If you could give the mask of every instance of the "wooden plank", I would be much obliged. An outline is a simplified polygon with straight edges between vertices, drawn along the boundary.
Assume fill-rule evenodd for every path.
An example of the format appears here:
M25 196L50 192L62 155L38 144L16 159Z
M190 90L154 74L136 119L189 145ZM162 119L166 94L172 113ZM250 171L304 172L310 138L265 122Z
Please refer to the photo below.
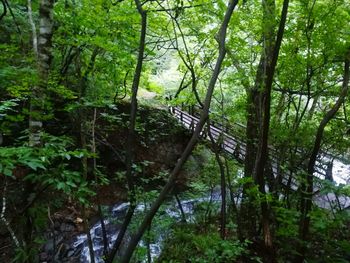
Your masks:
M233 154L236 148L237 144L240 146L239 152L239 156L242 156L242 161L245 157L246 151L246 143L241 139L239 139L224 131L229 131L232 129L223 126L216 122L214 122L210 127L211 134L212 134L215 141L217 143L220 137L223 139L221 148L228 153ZM172 110L170 110L177 119L188 129L192 126L195 128L199 121L199 118L179 109L175 107L172 107ZM324 178L325 174L325 169L324 164L320 157L316 164L315 174L320 178ZM278 168L277 160L273 156L277 154L276 150L273 146L269 145L269 150L272 155L272 164L271 164L273 171L277 172ZM202 136L206 135L207 124L201 133ZM237 124L241 128L245 128L245 126L241 124ZM297 149L297 153L303 154L301 150ZM327 154L321 153L325 156Z

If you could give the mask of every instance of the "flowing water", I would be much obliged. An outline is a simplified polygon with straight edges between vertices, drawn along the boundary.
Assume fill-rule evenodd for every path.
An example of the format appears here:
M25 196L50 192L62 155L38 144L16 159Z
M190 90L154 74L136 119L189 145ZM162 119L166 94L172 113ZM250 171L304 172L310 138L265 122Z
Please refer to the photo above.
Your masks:
M121 203L109 208L105 211L105 218L104 222L106 226L109 249L111 248L117 237L120 226L129 206L129 203ZM221 199L220 191L217 189L210 194L206 195L199 198L195 198L181 201L181 205L187 222L195 221L195 215L196 208L201 204L210 202L218 204ZM92 238L96 263L103 263L103 238L100 220L89 230ZM343 209L350 207L350 199L345 197L338 197L331 193L316 196L315 201L318 206L329 209L337 202ZM348 184L350 179L350 165L347 165L337 160L334 160L332 170L333 181L335 185L344 184ZM183 215L177 202L174 200L162 205L161 220L169 220L173 222L181 222ZM149 252L153 261L160 255L162 247L162 241L166 238L167 230L156 226L152 229L157 234L149 244ZM81 251L80 262L89 263L90 261L89 249L87 243L87 234L82 234L77 236L72 244L73 249ZM136 209L136 217L142 218L142 216L146 211L149 204L139 204ZM138 246L146 249L147 246L145 240L142 240ZM147 255L142 262L147 262Z
M104 221L105 224L109 248L111 248L116 239L119 232L119 228L123 219L125 216L129 206L129 203L121 203L110 208L105 214L106 219ZM216 190L210 195L181 201L181 205L187 222L195 221L194 212L197 205L210 202L213 203L217 203L221 200L220 191ZM93 241L93 245L96 263L103 263L103 237L101 224L100 220L89 230ZM165 204L160 216L162 221L167 220L171 222L180 222L183 216L177 203L175 200ZM166 229L153 229L158 235L149 243L149 248L152 262L160 255L162 242L166 237ZM82 234L77 236L71 246L76 250L81 250L80 262L89 263L90 262L90 257L86 234ZM145 204L141 204L136 207L136 218L144 213L147 209ZM145 248L147 247L145 240L142 240L139 246ZM143 262L147 262L146 258Z

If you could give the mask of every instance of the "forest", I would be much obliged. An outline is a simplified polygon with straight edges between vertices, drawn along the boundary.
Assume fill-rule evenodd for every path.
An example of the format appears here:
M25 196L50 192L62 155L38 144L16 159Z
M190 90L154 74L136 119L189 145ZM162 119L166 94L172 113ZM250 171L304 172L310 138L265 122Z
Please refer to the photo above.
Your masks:
M350 1L344 0L42 0L0 0L0 262L47 263L179 262L218 263L229 262L300 263L323 262L350 263L350 100L349 96L350 36Z

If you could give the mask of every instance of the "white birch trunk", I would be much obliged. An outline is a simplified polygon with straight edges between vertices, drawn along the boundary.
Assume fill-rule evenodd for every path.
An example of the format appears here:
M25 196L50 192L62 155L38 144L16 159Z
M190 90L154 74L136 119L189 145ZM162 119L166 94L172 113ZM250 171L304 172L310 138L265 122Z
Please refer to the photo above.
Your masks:
M28 4L27 2L28 8L28 19L31 26L32 32L32 40L33 50L36 57L37 59L38 55L38 50L37 37L36 26L33 20L32 5L32 4L31 0L28 0Z
M39 146L41 143L41 139L43 107L45 103L45 96L44 96L50 69L52 57L52 43L51 41L53 33L53 23L54 25L53 16L54 0L40 0L39 17L39 34L37 43L37 54L38 74L39 80L38 85L35 86L32 91L30 109L29 132L29 142L30 146ZM29 7L30 0L28 0L28 5ZM34 39L32 44L34 45Z

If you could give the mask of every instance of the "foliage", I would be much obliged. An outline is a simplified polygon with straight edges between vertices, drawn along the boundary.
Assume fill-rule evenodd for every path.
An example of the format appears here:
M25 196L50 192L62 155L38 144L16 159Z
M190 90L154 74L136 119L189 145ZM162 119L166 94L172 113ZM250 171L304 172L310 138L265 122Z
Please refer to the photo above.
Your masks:
M329 211L316 208L311 214L312 224L312 230L313 242L309 245L313 248L310 249L319 253L313 253L309 255L311 262L318 262L321 258L326 260L329 262L345 262L350 258L349 249L350 245L349 234L349 229L350 217L347 211L343 211L332 215Z
M48 80L41 94L41 111L33 113L32 101L35 88L42 80L38 78L38 61L33 50L33 30L28 18L28 0L3 1L0 5L0 88L0 130L1 134L0 161L1 183L7 181L18 183L18 197L36 195L40 189L48 189L65 197L72 197L85 205L98 187L112 181L125 188L124 149L114 149L119 155L117 175L114 182L98 153L108 146L109 134L120 132L117 145L125 145L126 131L130 124L129 101L131 96L139 45L140 16L133 0L115 1L98 0L54 1L54 33L51 50L53 57ZM344 79L344 61L349 51L350 36L349 32L350 10L349 2L344 0L290 1L286 26L273 83L270 108L271 120L269 128L270 160L279 168L302 187L307 183L305 171L319 123L338 98ZM147 12L146 44L139 89L157 93L152 100L140 98L135 127L137 146L146 151L167 139L170 149L175 137L181 136L184 142L189 139L189 134L163 109L167 106L201 106L218 52L216 35L226 7L226 1L190 0L164 0L158 1L143 1L142 6ZM250 92L259 78L259 65L267 40L263 36L270 27L278 23L283 0L270 1L275 6L273 22L265 20L261 1L239 1L230 23L226 44L226 55L210 108L210 119L231 128L230 132L244 143L248 131L244 124L251 118L247 113ZM227 164L226 179L235 198L240 197L242 192L253 201L252 208L258 219L261 213L260 204L266 202L271 208L270 218L279 259L293 261L299 241L300 198L304 195L302 189L285 189L288 178L268 178L268 170L264 179L275 182L264 195L250 176L242 178L243 165L229 160ZM235 261L252 250L250 244L238 242L233 235L222 241L217 234L218 205L208 201L199 205L195 212L195 222L209 227L208 231L199 230L191 224L175 228L162 256L167 254L169 262L226 262ZM310 213L310 239L307 245L312 253L307 254L308 262L324 261L345 262L349 257L349 214L338 205L330 204L330 210L322 209L314 205ZM186 163L185 172L189 175L185 184L196 197L218 192L220 169L207 144L198 147ZM349 99L325 128L322 140L322 150L331 152L334 157L345 159L349 156ZM155 171L152 178L143 178L143 172L156 164L139 156L133 161L132 172L140 185L135 191L137 201L143 203L147 211L150 201L155 200L156 192L145 193L143 186L154 187L167 178L168 171ZM27 136L22 137L22 131L28 128L29 116L43 121L42 145L30 148ZM337 186L315 180L317 195L333 194L340 197L349 197L349 186ZM26 214L38 228L45 225L46 208L40 200ZM159 217L146 239L153 240L155 231L161 231L173 223ZM23 261L35 258L36 249L19 248L16 260ZM33 19L39 34L39 1L32 1ZM232 224L239 215L237 211L229 215L228 223ZM94 121L92 111L97 108L102 109ZM23 193L29 183L33 192ZM176 95L176 99L165 100L164 96ZM100 129L92 139L93 127ZM6 14L2 4L7 2ZM256 123L257 131L262 123ZM260 239L254 235L253 242Z
M208 230L203 233L201 232L197 232L194 226L188 225L176 227L167 241L158 262L188 262L186 261L195 262L236 262L241 255L245 253L247 244L234 240L221 240L217 232Z
M69 150L69 147L72 147L73 141L67 137L56 137L48 135L44 135L43 138L44 145L40 148L27 147L26 145L17 147L0 147L0 154L1 158L0 167L0 173L3 173L5 176L16 177L16 171L20 166L23 169L28 169L28 173L23 179L46 186L50 186L67 194L75 197L83 202L87 202L87 197L94 193L88 188L88 183L83 179L78 171L69 170L68 163L71 159L80 159L85 156L90 156L85 150Z

